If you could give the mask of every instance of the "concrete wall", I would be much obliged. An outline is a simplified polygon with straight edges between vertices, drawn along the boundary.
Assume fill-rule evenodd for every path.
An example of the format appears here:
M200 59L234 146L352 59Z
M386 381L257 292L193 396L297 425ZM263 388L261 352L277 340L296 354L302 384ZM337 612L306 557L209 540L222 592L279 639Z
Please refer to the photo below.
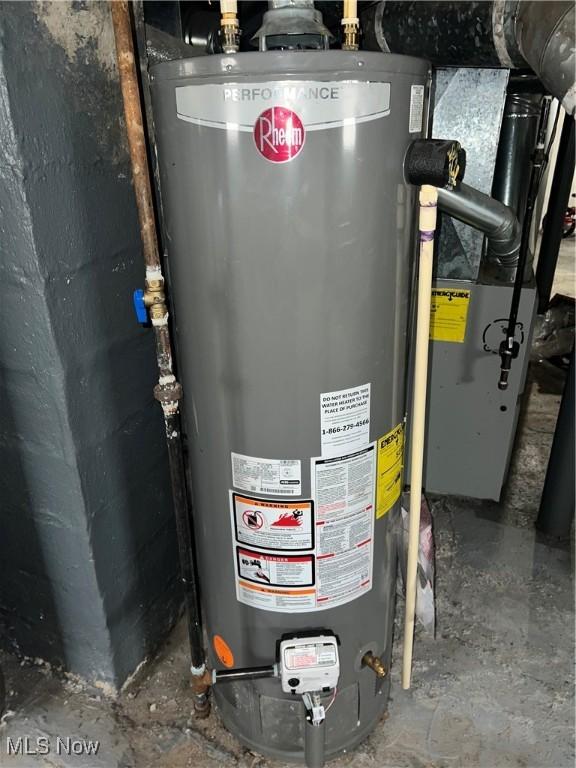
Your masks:
M175 543L161 412L151 395L156 376L152 334L136 326L131 307L131 291L144 282L138 228L114 57L114 42L107 2L3 2L0 17L0 278L2 289L0 327L0 641L26 655L40 657L90 679L120 684L171 626L180 604Z

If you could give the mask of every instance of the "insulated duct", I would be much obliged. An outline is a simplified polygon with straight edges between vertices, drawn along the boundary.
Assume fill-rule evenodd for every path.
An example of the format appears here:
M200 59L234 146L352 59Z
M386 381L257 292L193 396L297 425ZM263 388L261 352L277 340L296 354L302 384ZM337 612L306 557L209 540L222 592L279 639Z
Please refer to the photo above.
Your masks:
M551 94L560 100L569 114L576 112L575 56L575 7L572 1L556 0L541 2L530 0L492 0L488 2L438 2L431 0L424 2L404 2L396 0L375 3L366 10L362 17L365 49L427 57L435 65L464 65L484 67L531 68Z

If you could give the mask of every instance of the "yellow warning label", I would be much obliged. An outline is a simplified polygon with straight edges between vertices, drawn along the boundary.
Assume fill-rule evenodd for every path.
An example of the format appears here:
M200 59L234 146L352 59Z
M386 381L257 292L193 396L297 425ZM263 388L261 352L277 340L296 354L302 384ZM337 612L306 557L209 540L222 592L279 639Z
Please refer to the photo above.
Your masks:
M454 288L446 289L433 289L431 299L430 340L463 343L466 331L467 317L471 291Z
M399 498L402 488L403 451L404 447L404 424L400 424L378 440L377 477L376 517L380 518L388 512Z

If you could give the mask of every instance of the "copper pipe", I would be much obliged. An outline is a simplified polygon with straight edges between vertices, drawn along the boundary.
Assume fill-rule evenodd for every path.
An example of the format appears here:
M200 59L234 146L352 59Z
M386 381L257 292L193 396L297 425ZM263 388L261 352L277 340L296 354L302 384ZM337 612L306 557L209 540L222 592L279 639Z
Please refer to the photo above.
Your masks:
M148 162L146 142L133 42L129 5L127 0L110 0L120 80L136 201L140 225L143 254L146 267L146 286L144 301L154 330L159 381L154 390L154 395L162 407L165 424L170 474L179 549L180 569L186 606L191 662L193 701L197 716L204 717L209 713L208 691L210 684L209 674L206 670L198 582L196 571L192 522L189 507L185 460L182 442L179 403L183 391L173 372L172 348L168 319L168 311L161 268Z
M139 89L132 35L132 30L128 0L112 0L110 4L117 52L117 62L123 99L125 120L131 160L134 189L140 225L144 260L147 267L160 270L160 263L156 226L148 166L146 139L143 123Z

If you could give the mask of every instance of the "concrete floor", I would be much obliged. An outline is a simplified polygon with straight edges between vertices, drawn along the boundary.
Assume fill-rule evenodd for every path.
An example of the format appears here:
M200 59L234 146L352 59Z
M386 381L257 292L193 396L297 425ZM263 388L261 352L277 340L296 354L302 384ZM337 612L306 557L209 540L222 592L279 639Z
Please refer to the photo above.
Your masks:
M552 294L558 293L575 298L576 294L575 264L576 256L576 237L573 236L562 240L556 269L554 279Z
M515 452L508 487L500 504L452 498L431 498L436 537L437 605L437 639L417 631L413 690L404 693L399 684L401 628L397 630L392 677L392 691L388 715L358 750L331 763L336 768L355 765L359 768L571 768L574 764L574 604L571 542L553 543L540 539L533 527L563 383L563 374L545 362L531 365L528 397ZM49 669L2 655L9 693L9 711L0 726L0 765L22 768L169 768L233 766L240 768L281 768L240 747L221 725L216 712L206 721L195 722L190 716L185 633L181 623L141 678L115 700L79 682L53 675ZM52 750L47 756L7 756L7 738L14 740L28 736L32 746L37 736L48 736ZM57 736L100 741L98 753L88 758L56 753ZM573 242L563 244L556 291L574 296Z

